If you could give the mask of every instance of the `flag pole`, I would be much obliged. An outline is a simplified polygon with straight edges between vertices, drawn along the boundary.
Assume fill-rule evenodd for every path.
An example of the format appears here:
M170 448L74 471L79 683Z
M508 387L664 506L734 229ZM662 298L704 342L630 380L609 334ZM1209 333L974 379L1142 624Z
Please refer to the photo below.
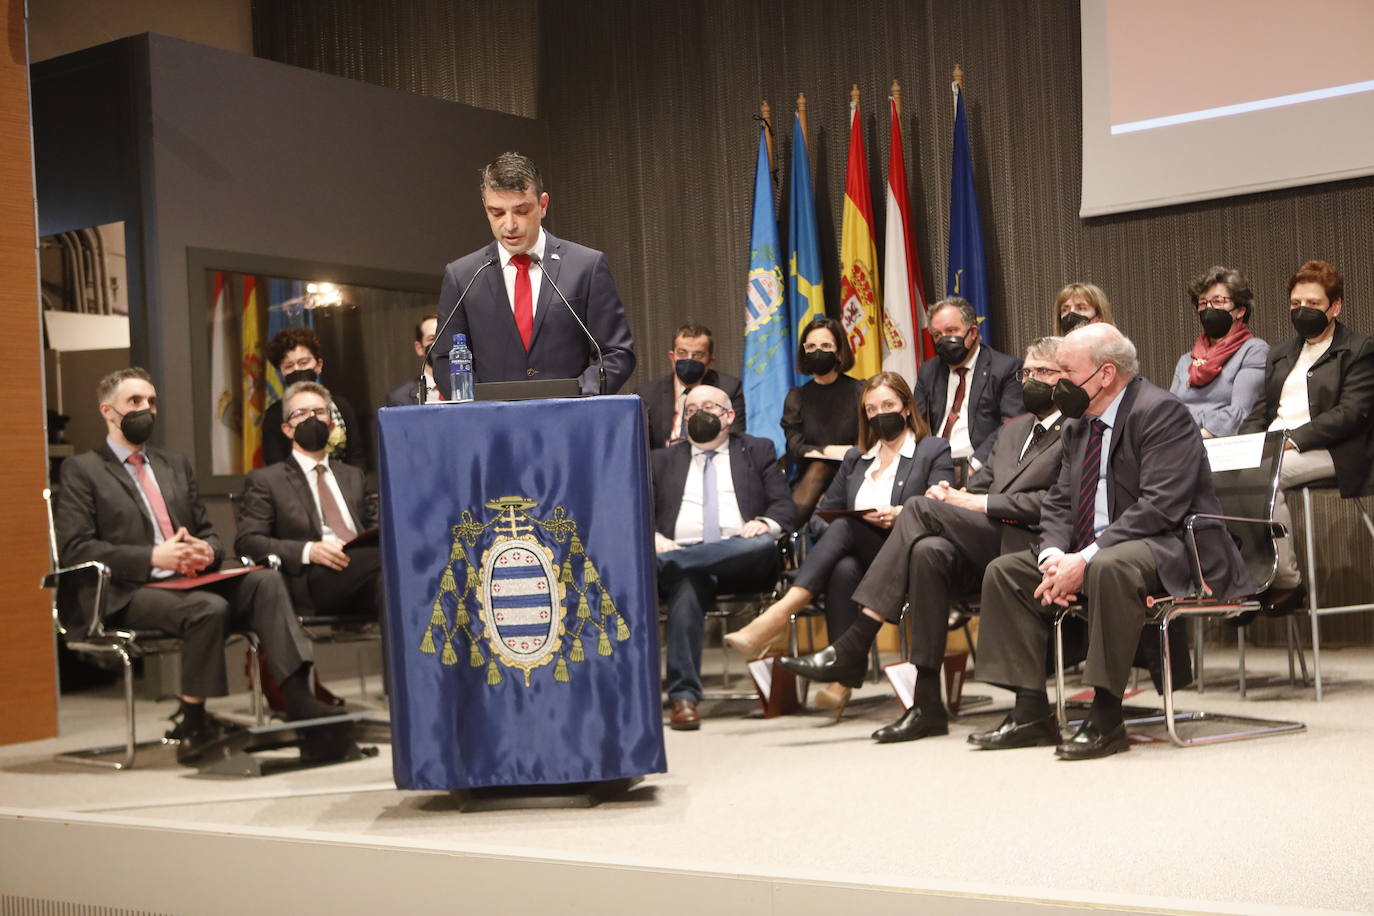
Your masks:
M901 89L900 84L897 80L893 80L890 91L895 107L895 113L900 120L901 113Z
M860 103L860 91L858 83L853 83L851 91L851 102L852 110L858 111Z
M773 135L771 124L771 107L766 99L761 101L760 110L760 117L764 124L767 149L768 162L770 175L775 174L776 170L774 162Z
M951 90L957 102L957 97L962 93L964 86L964 71L960 64L955 64L952 71L952 77Z
M796 111L801 127L803 139L809 144L807 109L807 102L804 93L799 93L796 105Z

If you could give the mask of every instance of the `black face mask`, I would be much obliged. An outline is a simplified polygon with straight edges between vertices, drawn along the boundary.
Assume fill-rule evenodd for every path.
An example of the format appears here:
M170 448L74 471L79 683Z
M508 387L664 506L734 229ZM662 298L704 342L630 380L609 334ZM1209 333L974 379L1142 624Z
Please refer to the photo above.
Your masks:
M1077 312L1070 311L1060 316L1059 321L1059 327L1062 335L1066 335L1077 328L1091 322L1090 318Z
M936 355L948 366L956 366L966 359L970 351L964 342L964 335L947 335L939 338L935 343Z
M835 352L820 350L810 352L803 352L801 365L805 373L813 375L825 375L835 370L840 362Z
M685 385L693 385L697 383L704 377L707 367L703 361L687 358L675 360L674 370L677 378Z
M331 430L328 424L314 416L310 416L298 424L294 429L294 441L306 451L315 452L324 449L327 444Z
M289 386L295 383L305 381L314 382L318 381L319 375L315 370L296 370L285 375L284 380L285 385Z
M1212 307L1207 307L1197 313L1204 333L1213 340L1218 340L1226 335L1232 328L1235 319L1230 312Z
M1305 306L1290 310L1290 320L1297 333L1305 339L1310 340L1320 336L1327 328L1329 321L1327 314L1321 310Z
M688 439L699 445L711 442L719 436L722 427L720 418L704 410L699 410L688 419L687 426Z
M906 428L906 419L900 412L887 412L874 415L869 418L870 427L876 436L885 441L891 441L897 438Z
M1054 406L1054 388L1038 379L1032 378L1027 380L1023 386L1023 401L1025 408L1039 418L1043 418L1051 412Z
M1053 403L1066 418L1075 419L1082 417L1090 404L1091 397L1082 386L1065 377L1059 380L1053 391ZM1102 365L1085 380L1085 384L1101 371Z
M142 445L150 438L155 424L155 417L150 408L127 412L121 417L120 430L124 438L132 445Z

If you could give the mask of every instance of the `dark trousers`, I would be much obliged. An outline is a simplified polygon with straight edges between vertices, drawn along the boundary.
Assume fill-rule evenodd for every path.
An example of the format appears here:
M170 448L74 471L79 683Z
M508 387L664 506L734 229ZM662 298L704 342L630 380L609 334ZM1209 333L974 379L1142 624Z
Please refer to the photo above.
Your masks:
M872 609L890 622L897 623L906 604L911 631L910 662L921 667L940 667L944 657L950 603L978 593L985 568L1000 552L1003 525L978 512L952 506L920 495L906 501L888 537L852 596L853 603ZM840 634L830 633L832 643Z
M130 627L159 629L181 637L182 695L197 697L225 696L228 689L224 650L225 639L236 629L247 629L257 634L270 659L273 675L280 683L313 658L311 646L297 619L284 581L277 571L264 569L233 577L203 588L181 590L144 587L136 590L127 608L121 613L122 619Z
M1051 652L1052 625L1057 608L1044 606L1033 594L1043 578L1033 555L1028 551L1000 556L988 566L983 582L978 665L978 679L1003 687L1045 689L1045 659ZM1101 549L1087 566L1082 595L1088 618L1088 644L1083 679L1089 686L1105 688L1117 696L1124 696L1146 615L1146 598L1162 591L1153 555L1145 542L1131 541Z
M306 584L311 603L316 613L331 616L364 616L380 620L383 600L380 549L376 546L348 549L350 563L344 570L336 570L317 564L310 564L305 571Z
M824 593L828 637L832 642L852 624L860 608L852 596L888 537L888 532L854 517L841 517L832 522L811 548L793 583L815 594Z
M657 554L659 594L667 604L666 644L667 656L667 689L670 700L689 699L697 702L702 696L700 669L706 611L715 595L767 590L776 582L779 570L778 551L773 539L765 535L751 538L734 537L715 542L690 546Z
M805 459L800 464L800 472L792 490L792 498L798 509L798 523L804 523L810 518L817 504L826 491L838 468L838 463L821 459Z

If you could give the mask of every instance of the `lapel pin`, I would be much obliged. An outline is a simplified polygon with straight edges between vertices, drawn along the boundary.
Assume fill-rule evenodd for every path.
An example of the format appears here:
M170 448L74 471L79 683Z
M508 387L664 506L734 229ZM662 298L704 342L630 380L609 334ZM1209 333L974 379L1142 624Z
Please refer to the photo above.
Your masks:
M561 258L560 254L556 252L551 255L552 259L556 260L560 260Z

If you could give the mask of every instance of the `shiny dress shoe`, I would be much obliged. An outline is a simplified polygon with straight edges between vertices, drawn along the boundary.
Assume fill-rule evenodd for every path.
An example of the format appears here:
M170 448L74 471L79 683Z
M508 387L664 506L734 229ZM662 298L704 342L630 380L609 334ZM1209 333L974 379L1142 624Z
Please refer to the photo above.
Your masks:
M208 746L221 737L221 729L215 720L207 716L199 727L194 729L187 728L185 722L178 722L176 727L166 733L166 738L177 741L176 755L178 764L189 766L197 765L204 757Z
M1053 716L1022 724L1016 723L1012 715L1008 714L997 728L989 731L970 734L967 740L980 748L993 750L1056 745L1061 739Z
M1300 583L1292 588L1269 588L1261 598L1261 613L1268 617L1279 617L1289 615L1305 608L1307 601L1307 590L1305 584Z
M879 743L893 743L916 740L927 737L948 734L948 718L943 711L927 711L918 706L912 706L895 722L873 732L871 737Z
M861 686L864 675L867 669L867 655L863 656L853 662L842 662L838 660L834 646L828 646L817 652L806 656L780 658L780 663L785 669L799 676L818 681L838 682L852 688Z
M674 730L697 730L700 726L700 716L698 712L696 701L688 699L673 700L669 727Z
M1056 748L1056 756L1068 760L1094 759L1129 750L1130 746L1124 721L1105 733L1089 720L1085 720L1079 729L1068 741L1061 744Z

